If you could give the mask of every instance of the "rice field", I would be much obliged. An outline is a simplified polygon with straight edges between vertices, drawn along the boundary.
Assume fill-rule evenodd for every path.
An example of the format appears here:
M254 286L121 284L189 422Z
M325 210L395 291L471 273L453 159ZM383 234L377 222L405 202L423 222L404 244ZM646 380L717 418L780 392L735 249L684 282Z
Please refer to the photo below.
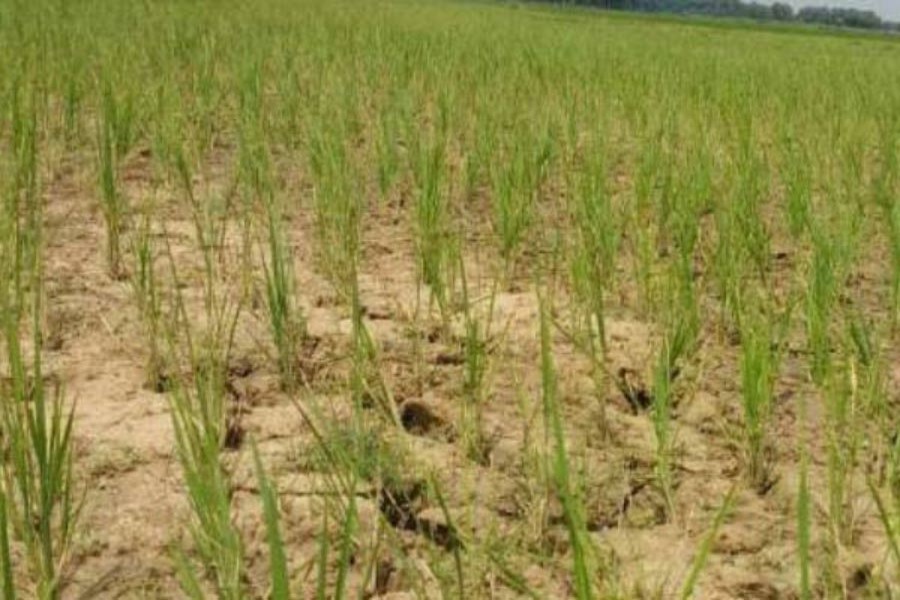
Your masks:
M0 15L0 584L4 600L15 598L368 598L598 598L891 598L900 588L900 41L891 37L637 16L519 4L432 0L147 0L1 0Z

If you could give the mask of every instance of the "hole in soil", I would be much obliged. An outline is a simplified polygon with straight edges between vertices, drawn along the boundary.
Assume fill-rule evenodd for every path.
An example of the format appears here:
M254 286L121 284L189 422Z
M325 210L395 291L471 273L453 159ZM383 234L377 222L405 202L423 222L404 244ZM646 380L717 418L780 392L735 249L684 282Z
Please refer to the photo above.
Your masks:
M464 360L463 356L459 353L445 352L441 352L434 358L434 363L439 366L455 366L463 364Z
M401 406L400 413L401 422L405 430L414 435L423 436L433 436L437 434L445 434L449 432L449 427L445 421L437 415L426 405L420 402L414 401L407 401Z
M617 374L616 385L631 408L633 413L637 414L648 409L652 403L652 396L647 390L636 371L626 368L620 368Z
M426 485L420 481L404 482L393 488L383 487L379 494L379 509L390 525L396 529L413 532L423 535L435 544L447 550L454 550L462 547L462 543L456 530L452 525L442 522L418 517L426 503Z
M403 530L416 530L417 521L416 514L421 507L426 488L425 484L420 481L402 483L393 488L383 487L379 494L379 509L385 518L392 527Z
M241 423L240 414L229 416L226 423L226 431L223 445L225 449L234 451L239 449L243 443L246 431Z
M151 391L157 394L162 394L167 393L172 390L173 381L170 374L163 370L159 369L154 373L149 375L144 384L144 389Z

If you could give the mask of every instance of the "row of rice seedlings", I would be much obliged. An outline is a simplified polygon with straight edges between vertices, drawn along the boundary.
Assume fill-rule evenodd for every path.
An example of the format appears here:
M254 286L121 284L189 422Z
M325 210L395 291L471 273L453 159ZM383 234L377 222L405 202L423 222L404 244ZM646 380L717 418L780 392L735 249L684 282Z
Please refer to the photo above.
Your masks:
M61 597L69 552L75 530L78 510L73 481L72 437L74 408L65 406L61 385L49 385L43 369L42 333L43 307L42 224L42 201L37 194L37 127L36 108L33 103L26 114L13 110L10 187L5 191L4 210L0 218L0 267L4 284L0 286L0 324L3 330L9 381L0 388L0 425L4 442L3 459L0 463L0 495L2 499L2 526L0 530L0 576L3 580L4 597L13 598L24 583L17 580L10 553L10 534L23 545L25 565L34 585L29 594L39 598L52 599ZM31 345L27 350L20 337L20 326L30 319Z
M262 208L264 216L263 234L260 252L265 281L265 299L270 331L276 350L278 367L283 388L289 392L296 387L300 376L298 363L300 348L306 336L306 324L296 300L293 255L284 218L285 206L273 180L270 155L267 146L262 119L261 94L258 68L252 68L245 84L242 99L244 114L241 130L241 168L247 191L252 200L243 210L245 236L250 230L251 214L257 206ZM249 272L252 266L246 252L244 272Z
M200 197L188 183L193 180L184 153L176 153L175 173L190 201L197 239L204 261L204 331L195 329L184 302L171 248L167 248L173 277L174 305L163 330L169 362L188 366L188 371L172 381L170 395L176 444L193 515L190 529L196 552L219 597L240 599L249 595L245 565L245 543L232 519L230 477L223 463L223 449L234 443L235 432L226 407L227 365L246 290L243 284L236 300L223 287L227 222L236 208L213 197ZM290 391L299 383L293 370L298 350L287 338L279 338L279 326L296 326L291 320L295 292L292 284L293 268L289 252L284 246L286 233L281 214L283 207L278 203L268 171L268 156L252 155L258 148L244 148L242 172L258 202L241 210L251 210L259 203L264 212L266 240L261 245L262 265L265 271L267 306L283 382ZM277 492L265 472L255 446L251 446L259 484L269 552L270 595L274 598L292 598L284 543L280 532ZM204 597L202 578L187 553L178 549L175 554L176 570L185 593L191 597ZM350 529L346 540L348 553L354 531ZM343 564L350 565L349 554ZM152 261L144 260L152 269Z
M195 242L203 259L203 327L199 330L185 303L180 278L168 237L166 241L174 294L172 310L163 333L170 362L178 369L188 369L173 378L169 395L176 448L192 513L190 532L196 551L219 596L223 598L237 599L246 596L243 543L231 516L231 485L221 457L229 434L226 407L227 364L244 300L233 298L223 284L222 268L224 264L225 234L229 214L216 198L196 193L187 157L180 152L176 155L175 175L190 206L195 229ZM184 552L177 552L176 561L180 582L186 594L194 598L202 597L200 578Z

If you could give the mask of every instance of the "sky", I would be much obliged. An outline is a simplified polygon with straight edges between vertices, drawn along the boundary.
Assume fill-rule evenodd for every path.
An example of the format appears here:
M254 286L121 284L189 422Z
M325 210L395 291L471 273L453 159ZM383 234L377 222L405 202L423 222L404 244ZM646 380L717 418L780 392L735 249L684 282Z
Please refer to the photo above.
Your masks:
M788 2L797 8L804 6L827 6L866 9L873 10L883 18L896 21L900 21L900 0L788 0Z

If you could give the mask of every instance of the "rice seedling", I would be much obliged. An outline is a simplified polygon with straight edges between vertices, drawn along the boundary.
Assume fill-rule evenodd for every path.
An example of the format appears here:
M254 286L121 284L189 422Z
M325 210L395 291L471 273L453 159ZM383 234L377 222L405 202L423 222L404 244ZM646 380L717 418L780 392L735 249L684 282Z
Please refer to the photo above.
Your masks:
M415 210L417 249L422 282L427 286L439 308L444 322L448 320L454 284L454 275L453 270L457 262L454 258L454 245L449 222L452 216L442 181L442 175L445 169L444 160L445 149L443 140L435 139L419 149L414 170L419 190Z
M602 144L597 142L586 150L586 159L579 177L577 194L574 203L572 219L579 234L573 268L574 290L586 307L591 329L595 329L599 347L602 352L606 351L605 314L604 304L606 292L611 285L614 276L616 252L619 239L619 227L606 188L606 177Z
M153 239L152 218L150 213L152 209L148 208L142 216L140 223L136 226L132 242L132 254L134 263L131 273L132 292L144 327L148 350L146 373L147 384L161 392L165 386L165 375L166 369L160 345L162 337L162 295L159 286L156 268L156 249Z
M260 487L260 493L263 509L270 563L269 570L271 577L270 597L274 600L290 600L291 594L287 561L283 538L280 530L277 491L267 476L257 447L253 443L252 450L255 473Z
M763 309L754 307L747 310L741 320L741 378L745 440L745 467L749 483L758 490L764 490L768 485L771 477L769 460L767 456L771 442L767 437L773 402L773 391L779 363L777 343L772 330L773 317L765 313Z
M252 213L257 206L265 212L260 253L265 282L265 299L270 331L276 349L278 365L282 386L289 391L297 385L299 351L306 334L305 320L296 302L293 255L283 215L285 208L273 180L271 162L262 129L259 83L258 77L249 75L243 96L245 116L242 132L242 173L250 198L243 210L244 265L242 270L247 278L252 271L249 253Z
M118 278L122 274L121 237L127 217L128 206L119 179L119 165L132 145L132 107L127 101L123 103L118 101L112 87L112 83L106 81L103 85L102 119L98 127L97 141L102 212L105 220L107 240L106 245L106 256L108 269L112 278Z
M462 302L465 328L463 342L463 402L461 406L461 437L468 456L477 462L484 463L488 457L490 449L490 443L484 430L483 415L489 392L485 388L490 364L489 349L497 290L495 282L491 289L485 318L481 320L477 315L474 300L470 298L469 286L464 263L461 258L459 269L461 278Z
M278 362L283 386L288 389L295 385L298 377L297 368L298 354L305 335L305 321L296 305L293 275L293 263L278 208L271 201L267 206L268 238L269 261L264 264L266 279L266 298L271 332L278 354Z
M854 478L860 446L858 418L858 402L856 384L855 367L852 363L832 373L824 391L827 419L826 465L827 469L828 565L825 575L826 585L833 590L842 589L843 583L840 573L839 557L843 549L852 545L856 523Z
M663 342L653 374L653 399L652 410L653 430L655 438L656 460L654 469L657 483L664 500L667 512L670 517L675 514L674 493L674 433L672 418L672 392L671 388L675 366L678 357L681 335L676 332L671 339L667 337Z
M553 444L551 473L554 491L562 505L571 549L573 563L574 595L581 600L595 597L594 577L595 579L593 550L585 521L583 504L572 485L570 473L569 457L566 448L566 437L557 395L557 376L552 353L550 319L547 305L542 297L540 334L541 348L541 392L545 423L551 433Z
M798 241L808 226L811 205L811 177L809 161L809 154L801 140L796 139L796 134L787 131L781 138L783 161L784 165L782 175L784 181L786 200L785 205L787 221L791 235Z
M831 346L829 332L831 313L834 304L837 284L835 271L837 267L834 247L829 241L820 236L814 239L814 251L810 270L807 296L807 332L811 356L811 372L814 380L821 384L827 376L831 362Z
M356 181L343 139L341 128L349 126L343 123L340 127L317 128L310 133L309 150L311 167L316 183L314 195L314 210L316 218L316 231L320 263L338 292L346 303L351 302L355 273L355 264L359 250L359 231L362 206L352 183Z
M554 141L548 131L535 135L527 131L516 133L508 149L510 155L503 168L496 166L492 176L494 227L498 237L499 249L507 278L508 277L533 221L533 207L539 195L540 188L550 168L554 150Z
M719 531L727 518L732 507L737 488L732 488L723 500L708 531L704 537L692 562L690 570L681 588L680 598L684 600L694 597L696 586L715 544Z
M35 323L35 348L30 363L24 356L18 340L17 322L8 317L3 324L10 370L11 388L3 394L2 425L6 440L7 456L2 465L3 491L5 498L4 512L17 538L23 541L30 572L36 586L35 597L50 599L60 598L63 588L62 573L75 530L78 509L74 487L72 463L72 435L74 410L65 406L61 388L46 389L40 354L40 333ZM5 551L4 563L8 560L8 547ZM5 585L11 585L7 576Z

